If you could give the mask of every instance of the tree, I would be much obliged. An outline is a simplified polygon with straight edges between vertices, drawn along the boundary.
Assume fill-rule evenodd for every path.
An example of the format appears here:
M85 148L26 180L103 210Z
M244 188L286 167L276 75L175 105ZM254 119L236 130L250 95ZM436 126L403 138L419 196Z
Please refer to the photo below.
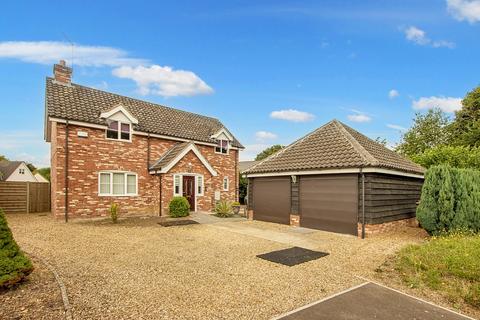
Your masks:
M376 142L386 147L387 146L387 142L386 138L377 137L375 140L375 142Z
M284 148L284 146L277 144L265 149L256 156L255 161L259 161L264 159L273 154Z
M423 153L411 156L411 159L415 162L426 168L428 168L432 166L444 164L459 168L470 168L480 170L480 147L452 146L439 146L427 150Z
M46 179L49 181L50 181L50 168L39 168L41 169L37 169L35 173L39 173L41 175Z
M462 108L458 111L456 113L455 119L452 124L452 131L453 135L452 140L455 145L470 146L480 146L480 86L468 93L462 101Z
M239 175L239 197L240 203L245 204L245 199L247 195L248 183L248 179L240 174Z
M447 144L450 140L451 135L449 128L450 120L440 109L436 108L434 109L430 109L426 114L416 113L413 126L403 135L402 140L396 149L399 152L409 157L423 153L428 149Z
M2 161L7 160L8 162L8 158L3 155L0 155L0 161Z

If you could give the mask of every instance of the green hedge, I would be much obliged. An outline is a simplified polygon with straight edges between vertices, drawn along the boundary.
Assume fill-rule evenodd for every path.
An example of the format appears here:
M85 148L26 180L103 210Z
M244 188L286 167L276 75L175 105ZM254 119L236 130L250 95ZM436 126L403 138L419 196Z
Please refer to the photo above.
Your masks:
M476 232L480 232L480 171L469 169L462 169L454 168L444 165L439 166L434 166L427 170L423 187L420 203L417 209L417 217L422 227L430 233L435 234L457 230L465 230Z
M480 170L480 147L451 146L438 146L440 147L431 148L420 154L412 156L412 160L426 168L437 165L449 165L458 168L470 168Z
M7 288L25 279L33 270L33 266L30 260L22 252L13 238L12 232L8 226L5 215L2 209L0 209L0 288Z
M178 197L173 197L169 205L169 213L171 217L184 217L189 215L190 205L187 199L184 197L176 196Z

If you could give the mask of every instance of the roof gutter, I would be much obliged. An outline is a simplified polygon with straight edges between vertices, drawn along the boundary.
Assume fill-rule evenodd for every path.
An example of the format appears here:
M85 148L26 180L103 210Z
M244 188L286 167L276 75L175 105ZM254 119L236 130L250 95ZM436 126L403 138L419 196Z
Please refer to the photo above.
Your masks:
M350 168L332 169L300 171L271 172L267 173L248 173L248 170L242 174L250 178L259 177L284 176L299 175L310 175L333 174L358 173L362 172L367 173L378 173L394 175L410 177L415 178L424 179L424 175L419 173L411 173L395 170L372 167L364 168Z

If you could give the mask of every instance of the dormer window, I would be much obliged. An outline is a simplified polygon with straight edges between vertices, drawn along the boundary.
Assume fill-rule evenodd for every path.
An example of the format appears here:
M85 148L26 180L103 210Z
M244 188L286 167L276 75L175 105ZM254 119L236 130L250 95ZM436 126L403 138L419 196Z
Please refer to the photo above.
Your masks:
M131 125L128 123L126 123L118 121L109 121L108 126L106 134L107 138L110 139L121 140L130 141L131 133Z
M224 154L228 154L228 150L229 142L228 140L219 139L221 140L217 140L217 144L215 148L215 152L218 153Z

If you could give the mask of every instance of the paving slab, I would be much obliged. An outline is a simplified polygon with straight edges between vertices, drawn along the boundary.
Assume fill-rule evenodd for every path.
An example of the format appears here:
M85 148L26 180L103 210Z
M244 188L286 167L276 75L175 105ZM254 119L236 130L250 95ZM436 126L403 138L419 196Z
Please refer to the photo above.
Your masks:
M459 320L474 319L397 291L371 282L368 282L361 285L293 311L287 314L280 316L274 319L291 320L310 320L337 319L360 320L374 319L383 320L404 320L408 319L417 320Z

